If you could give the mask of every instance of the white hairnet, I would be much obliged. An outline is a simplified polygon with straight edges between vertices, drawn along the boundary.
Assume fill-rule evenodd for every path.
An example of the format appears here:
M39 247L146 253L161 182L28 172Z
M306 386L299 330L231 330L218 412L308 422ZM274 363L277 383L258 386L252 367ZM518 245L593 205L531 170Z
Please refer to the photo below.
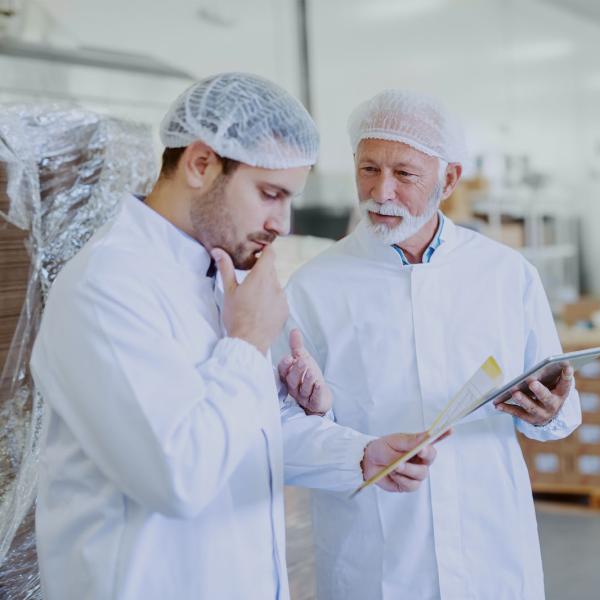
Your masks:
M354 154L361 139L368 138L402 142L420 151L448 162L463 162L466 158L466 148L462 129L457 120L453 118L439 102L428 96L409 91L395 90L386 90L358 106L351 115L348 121L348 130Z
M272 169L288 168L311 165L316 162L319 145L319 137L314 121L299 101L274 83L254 75L236 72L219 74L202 80L189 87L173 104L161 122L160 135L162 143L168 148L184 147L200 139L221 156L254 166Z

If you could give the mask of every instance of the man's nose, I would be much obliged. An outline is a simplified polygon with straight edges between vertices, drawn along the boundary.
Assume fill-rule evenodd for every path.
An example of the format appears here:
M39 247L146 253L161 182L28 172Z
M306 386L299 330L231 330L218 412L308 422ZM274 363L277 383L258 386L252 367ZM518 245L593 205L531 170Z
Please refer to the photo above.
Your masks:
M371 191L371 196L373 200L380 203L384 203L395 199L395 183L392 177L383 174L378 177Z
M265 229L279 236L288 235L290 231L291 213L291 206L288 202L269 216L264 225Z

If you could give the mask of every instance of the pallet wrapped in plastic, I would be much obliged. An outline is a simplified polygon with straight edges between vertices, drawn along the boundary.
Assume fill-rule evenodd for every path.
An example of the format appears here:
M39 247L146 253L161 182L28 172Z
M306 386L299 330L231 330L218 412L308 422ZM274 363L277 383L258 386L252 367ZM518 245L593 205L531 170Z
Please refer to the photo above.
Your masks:
M36 489L39 443L44 427L44 402L33 386L28 367L30 354L50 286L63 265L82 247L96 229L113 215L122 192L146 193L155 175L155 168L150 131L147 127L96 114L76 107L51 105L1 106L0 115L0 598L19 600L41 599L35 544L33 513Z

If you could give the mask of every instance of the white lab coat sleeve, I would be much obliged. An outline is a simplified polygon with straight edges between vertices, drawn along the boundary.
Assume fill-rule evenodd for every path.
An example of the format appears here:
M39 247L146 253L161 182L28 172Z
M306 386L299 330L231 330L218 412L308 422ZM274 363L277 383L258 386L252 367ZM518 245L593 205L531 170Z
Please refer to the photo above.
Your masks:
M284 403L281 411L284 453L285 484L341 492L352 491L364 481L360 464L363 458L366 445L375 438L358 432L350 428L341 426L324 417L307 415L294 401Z
M562 351L556 328L546 295L537 271L531 267L529 271L529 278L524 297L525 315L525 336L524 371L549 355L562 353ZM542 427L537 427L519 419L515 419L517 429L529 438L541 441L546 441L564 438L576 429L581 423L581 409L578 394L574 386L556 417L547 425Z
M341 492L352 491L363 482L362 471L360 466L366 445L375 438L334 423L334 411L329 411L325 417L312 415L307 417L304 411L288 393L283 384L280 389L280 399L284 455L284 472L286 484ZM318 348L318 334L309 326L308 319L300 317L299 306L293 296L293 285L286 289L290 306L290 316L282 333L273 345L272 356L275 368L282 357L289 353L289 332L295 327L299 329L303 335L305 348L313 357L322 370L324 363L322 353Z
M32 371L42 394L67 425L87 455L126 495L147 508L173 517L190 518L198 514L219 492L260 432L261 403L276 402L271 363L248 342L225 337L216 344L207 360L195 365L170 333L169 315L161 306L162 298L152 290L152 282L140 282L115 267L114 261L95 260L93 279L88 278L74 284L71 292L51 294L32 359Z

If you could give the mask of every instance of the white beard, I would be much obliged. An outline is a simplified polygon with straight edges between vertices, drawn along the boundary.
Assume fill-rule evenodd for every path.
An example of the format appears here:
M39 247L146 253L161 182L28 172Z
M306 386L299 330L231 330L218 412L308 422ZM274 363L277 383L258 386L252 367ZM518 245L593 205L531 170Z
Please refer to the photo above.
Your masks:
M443 191L442 186L438 184L429 198L424 212L419 215L413 216L406 208L391 201L382 204L370 199L360 202L359 207L367 229L373 236L386 245L399 244L413 236L432 218L439 208ZM398 225L391 227L385 224L373 224L369 216L369 211L383 215L403 217Z

